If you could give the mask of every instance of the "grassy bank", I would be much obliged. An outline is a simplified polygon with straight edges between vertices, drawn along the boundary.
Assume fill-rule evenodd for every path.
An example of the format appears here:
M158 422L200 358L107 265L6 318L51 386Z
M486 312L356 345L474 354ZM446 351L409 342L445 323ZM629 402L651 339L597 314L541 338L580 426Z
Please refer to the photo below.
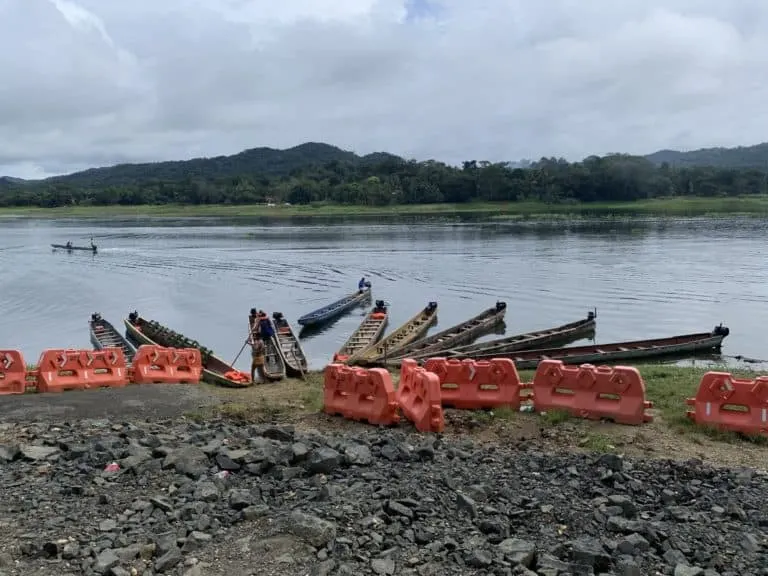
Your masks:
M323 398L323 372L310 372L304 381L290 380L278 385L257 386L244 390L232 390L210 387L211 392L224 400L221 404L206 408L206 413L194 417L223 417L246 421L271 421L285 419L290 420L315 415L322 410ZM682 367L671 365L644 365L639 368L646 384L647 399L653 403L654 424L641 427L617 426L616 430L627 432L641 430L647 426L684 439L704 437L721 442L730 442L738 440L736 435L724 433L694 425L686 416L687 409L686 399L695 396L700 380L707 369ZM541 416L500 409L484 412L452 411L476 420L475 428L482 428L534 421L546 427L555 427L567 423L571 425L576 424L588 428L600 425L568 417L560 413L552 413ZM522 381L532 381L534 371L524 371L520 374ZM736 375L754 379L757 373L746 371ZM457 419L449 419L448 433L457 429L451 430L451 421ZM397 384L397 374L393 372L393 379ZM610 442L603 438L602 443L606 444Z
M768 196L757 195L737 198L711 198L681 197L630 202L604 203L574 203L550 204L536 202L401 205L378 207L343 205L281 206L247 205L240 206L224 205L108 206L104 207L82 206L59 208L0 208L0 216L39 218L58 218L67 217L90 218L121 217L196 217L306 218L414 216L482 216L506 219L544 219L556 217L613 216L621 217L642 216L667 216L672 217L739 214L768 215Z

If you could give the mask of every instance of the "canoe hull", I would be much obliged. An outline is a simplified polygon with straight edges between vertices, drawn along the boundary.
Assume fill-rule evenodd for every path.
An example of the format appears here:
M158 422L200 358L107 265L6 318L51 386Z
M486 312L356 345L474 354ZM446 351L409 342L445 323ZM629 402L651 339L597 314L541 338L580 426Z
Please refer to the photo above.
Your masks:
M367 287L362 293L358 291L342 298L328 305L307 314L299 318L297 323L304 328L317 327L330 321L340 316L367 301L371 299L371 288Z
M265 363L263 368L265 377L269 380L274 382L282 380L286 374L286 365L283 357L280 351L280 346L276 337L274 336L265 342Z
M590 313L587 318L557 327L508 337L472 345L454 348L445 352L445 357L458 358L475 358L479 354L485 356L493 354L507 354L518 351L545 348L554 344L566 344L593 335L596 328L596 316Z
M592 363L609 364L619 362L642 360L667 356L689 356L717 351L721 348L722 342L729 333L714 332L684 335L659 339L588 346L530 350L507 354L479 355L476 359L501 358L511 358L520 370L535 369L541 360L548 359L562 360L566 364L579 364Z
M210 354L207 360L203 358L203 367L202 380L207 383L219 386L233 388L243 388L251 386L252 382L243 382L232 380L224 376L224 372L237 369L227 363L217 356ZM128 339L133 341L140 345L166 346L166 343L153 340L127 318L125 318L124 323ZM139 322L143 324L147 323L147 319L139 318ZM209 368L209 364L215 366L215 369Z
M437 320L437 302L431 302L421 311L379 342L373 343L366 348L361 350L349 359L348 364L354 364L365 365L382 360L397 352L402 348L425 335L429 329Z
M278 347L284 363L286 375L290 377L303 377L308 368L308 361L296 335L290 324L281 313L275 312L273 315L273 320Z
M136 353L137 348L126 339L111 323L100 317L95 318L93 316L89 322L90 340L95 350L101 350L105 348L116 347L122 348L126 359L127 363L131 364Z
M332 362L348 363L351 358L358 352L363 350L379 341L387 326L388 322L388 311L383 312L379 312L375 309L366 315L364 319L358 327L334 356Z
M433 355L441 351L468 344L483 335L491 331L504 322L506 310L506 303L500 301L495 307L487 309L480 314L460 324L453 326L434 335L419 339L401 348L393 355L393 359L429 355Z

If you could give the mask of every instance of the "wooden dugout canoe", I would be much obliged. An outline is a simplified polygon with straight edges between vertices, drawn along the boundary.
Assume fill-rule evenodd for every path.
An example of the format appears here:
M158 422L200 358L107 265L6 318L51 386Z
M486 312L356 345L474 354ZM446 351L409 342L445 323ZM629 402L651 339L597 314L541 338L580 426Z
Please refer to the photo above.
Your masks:
M729 328L719 325L711 332L682 335L663 338L575 347L529 350L504 354L495 353L475 355L473 359L509 358L514 361L518 369L535 369L541 360L548 359L562 360L566 364L612 364L618 362L660 358L664 356L689 356L717 351L721 348L722 342L729 333Z
M365 349L380 339L388 323L388 311L386 306L382 300L377 300L374 308L366 316L358 327L334 356L332 361L337 362L345 363L358 352Z
M361 364L374 363L389 356L414 341L424 336L437 319L438 302L430 302L427 306L401 326L381 340L356 353L348 360L348 364Z
M304 375L308 368L308 361L296 335L290 324L281 312L273 312L273 322L275 329L275 334L278 344L278 349L282 357L285 367L286 375L293 377L300 377Z
M393 358L418 357L426 355L434 355L442 351L456 348L470 343L477 338L490 331L503 322L507 307L506 302L497 302L495 306L487 309L472 318L433 335L422 338L402 347L392 355Z
M135 356L137 350L111 323L106 320L98 313L93 313L89 321L89 326L90 340L95 350L101 350L105 348L122 348L127 363L131 364Z
M445 352L445 357L462 358L471 358L479 354L501 354L544 347L554 344L564 344L587 336L595 332L596 324L596 312L590 311L586 318L552 328L515 335L480 343L452 348Z
M306 314L300 317L297 322L301 326L306 328L311 327L317 327L338 317L371 298L371 287L369 282L363 291L356 291L334 302Z

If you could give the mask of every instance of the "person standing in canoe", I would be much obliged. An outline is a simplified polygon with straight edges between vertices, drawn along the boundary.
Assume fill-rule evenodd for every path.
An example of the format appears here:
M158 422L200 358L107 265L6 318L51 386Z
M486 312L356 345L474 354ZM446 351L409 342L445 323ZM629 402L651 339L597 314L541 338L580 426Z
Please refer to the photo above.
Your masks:
M258 335L259 323L259 314L255 308L251 308L248 319L249 323L249 330L250 334L254 335Z
M252 360L250 374L252 382L256 382L256 376L257 372L261 382L265 382L266 379L264 371L265 357L265 346L264 341L252 332L250 338L250 342L252 349Z
M274 335L274 329L272 323L269 318L267 314L260 310L259 317L259 333L261 337L262 341L266 342L270 340Z

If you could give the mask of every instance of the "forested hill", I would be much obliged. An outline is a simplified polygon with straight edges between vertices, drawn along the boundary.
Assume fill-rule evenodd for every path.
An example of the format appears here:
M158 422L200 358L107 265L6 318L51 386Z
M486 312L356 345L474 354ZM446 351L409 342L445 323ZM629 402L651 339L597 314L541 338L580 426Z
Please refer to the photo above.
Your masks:
M67 175L47 179L47 181L85 187L100 186L121 186L153 181L177 181L190 178L215 179L236 177L242 175L258 175L266 177L287 176L293 172L324 166L333 162L356 164L366 164L379 162L390 157L400 159L384 153L376 153L361 157L353 153L324 143L306 143L295 147L283 150L265 147L249 149L234 155L208 158L197 158L188 160L133 164L122 164L109 167L95 168Z
M519 201L570 202L623 201L679 195L730 196L768 192L766 172L744 160L746 167L700 166L671 158L666 151L643 157L619 154L600 157L593 156L574 163L555 158L545 158L533 163L495 163L471 160L454 167L434 160L417 162L383 152L362 156L326 144L308 143L286 150L255 148L235 155L182 161L117 165L36 181L0 178L0 206L38 206L174 204L247 204L272 202L374 205L483 201ZM768 154L768 144L734 151L763 148Z
M768 142L752 146L731 148L707 148L684 152L669 150L661 150L644 157L657 165L665 163L678 167L701 166L708 166L720 168L748 168L766 171L768 167Z

